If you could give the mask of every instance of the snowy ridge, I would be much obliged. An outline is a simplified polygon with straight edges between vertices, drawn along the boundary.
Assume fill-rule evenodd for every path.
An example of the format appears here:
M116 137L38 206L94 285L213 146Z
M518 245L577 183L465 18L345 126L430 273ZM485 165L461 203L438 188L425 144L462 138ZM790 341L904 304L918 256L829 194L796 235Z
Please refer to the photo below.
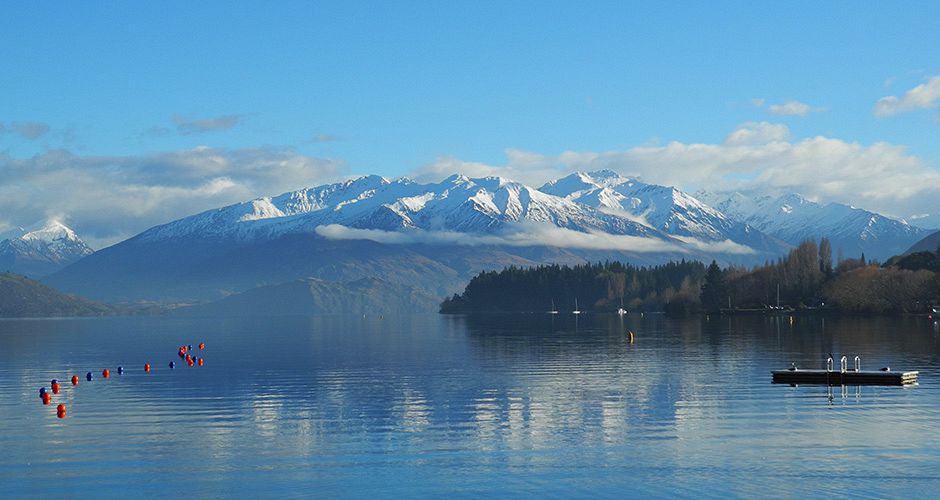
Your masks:
M250 240L294 233L312 233L317 226L337 224L353 228L404 231L415 229L481 234L493 233L512 223L525 222L540 222L580 232L596 231L612 234L671 240L665 233L626 217L616 215L506 179L497 177L473 178L455 175L439 183L421 184L408 179L388 180L378 176L368 176L348 181L289 192L272 198L262 198L205 212L154 228L139 235L142 240L156 240L182 238L193 235L224 239Z
M774 252L784 252L786 245L765 236L758 230L730 217L677 188L643 183L634 178L623 177L609 169L593 172L577 172L561 179L547 183L540 190L613 213L619 213L645 223L668 234L680 237L689 237L712 242L729 240L758 249Z
M906 221L889 217L859 208L837 203L820 204L794 193L775 196L735 192L723 194L703 192L696 193L699 198L704 199L723 212L747 223L766 233L795 245L806 239L830 238L834 248L844 250L847 256L856 256L864 252L870 257L882 259L901 253L910 245L927 235L929 231L910 225Z
M574 173L537 189L502 177L471 178L456 174L438 183L420 183L405 178L393 180L373 175L252 200L198 214L147 230L136 238L145 241L197 238L224 241L258 241L290 234L314 234L321 225L400 233L440 232L480 235L500 234L522 223L534 223L574 232L636 237L670 243L677 249L704 249L706 253L734 245L767 255L781 255L804 239L830 238L835 249L844 249L846 257L866 252L870 257L883 258L900 253L927 233L906 222L845 205L835 204L820 205L795 194L778 197L742 194L718 195L701 192L694 196L673 187L650 184L606 170Z

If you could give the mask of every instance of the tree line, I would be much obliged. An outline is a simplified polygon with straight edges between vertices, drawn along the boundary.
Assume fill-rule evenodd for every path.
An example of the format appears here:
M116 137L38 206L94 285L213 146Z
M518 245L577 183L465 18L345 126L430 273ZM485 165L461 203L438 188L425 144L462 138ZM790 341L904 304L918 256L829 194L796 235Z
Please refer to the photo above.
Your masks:
M621 306L634 311L661 311L678 314L697 312L728 313L777 310L782 308L834 310L857 313L902 313L923 312L940 302L940 245L936 252L920 252L893 257L883 264L867 261L864 254L859 258L833 258L831 242L824 238L818 242L807 239L783 257L749 269L733 266L722 268L714 261L707 266L700 262L684 260L657 266L639 267L617 262L609 262L571 266L545 265L532 268L509 267L500 271L485 271L473 278L463 292L445 300L440 309L443 313L481 311L548 311L552 303L560 311L572 311L577 298L580 310L614 311Z
M618 262L607 262L571 266L563 265L543 265L531 268L508 267L500 271L485 271L472 278L463 292L445 300L439 309L444 313L460 312L547 311L554 306L556 310L568 312L574 309L576 300L579 309L594 311L615 311L621 306L632 309L663 310L673 304L697 302L700 287L705 274L705 267L701 262L683 260L650 267L639 267Z

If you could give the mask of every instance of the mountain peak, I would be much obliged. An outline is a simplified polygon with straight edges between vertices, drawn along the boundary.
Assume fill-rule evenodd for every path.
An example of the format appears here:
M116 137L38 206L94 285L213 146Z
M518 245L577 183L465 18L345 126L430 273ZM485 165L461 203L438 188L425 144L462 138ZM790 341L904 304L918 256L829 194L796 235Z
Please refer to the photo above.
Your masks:
M370 187L375 188L392 183L387 178L373 174L365 175L350 179L344 183L345 186Z
M38 276L50 273L94 252L77 235L73 230L57 219L49 219L25 228L19 227L2 235L0 243L0 267L31 276Z
M20 240L43 241L50 242L60 240L66 240L76 242L81 241L73 230L58 220L56 219L50 219L37 223L25 230L24 234L20 236Z

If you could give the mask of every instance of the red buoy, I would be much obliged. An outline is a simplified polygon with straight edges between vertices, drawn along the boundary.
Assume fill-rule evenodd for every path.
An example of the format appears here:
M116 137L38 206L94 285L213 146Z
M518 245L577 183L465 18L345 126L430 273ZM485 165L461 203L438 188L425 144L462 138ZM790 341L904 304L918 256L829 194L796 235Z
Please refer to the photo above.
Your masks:
M64 404L59 404L57 407L57 417L60 418L64 418L66 415L66 405Z
M109 378L109 373L110 375L109 368L108 370L107 368L102 371L102 376L105 378Z
M198 349L204 349L205 347L205 343L200 343L198 347L200 348Z
M42 399L44 405L46 405L50 404L51 400L51 396L50 394L46 392L41 395L41 399Z
M52 392L55 394L58 394L60 390L60 385L57 383L55 383L51 385Z
M149 372L150 370L150 365L151 364L148 363L144 364L144 370L145 372Z
M193 365L194 367L194 362L191 357L187 360L188 366L192 367Z
M72 385L78 385L78 382L79 380L77 375L74 375L71 377L71 381Z
M203 358L199 358L198 360L198 364L199 366L203 366L204 364L204 362Z

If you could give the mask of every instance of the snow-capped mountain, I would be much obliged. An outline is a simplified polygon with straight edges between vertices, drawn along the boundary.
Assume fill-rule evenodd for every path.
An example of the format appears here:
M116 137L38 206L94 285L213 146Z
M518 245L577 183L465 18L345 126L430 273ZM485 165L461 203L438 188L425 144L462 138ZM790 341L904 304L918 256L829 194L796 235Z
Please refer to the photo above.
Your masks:
M73 230L56 220L46 220L28 228L18 227L0 234L0 269L35 277L50 274L92 253L92 249L79 238Z
M795 245L806 239L818 240L823 237L829 238L835 252L841 251L845 257L857 257L863 253L869 258L882 260L905 251L912 244L927 235L929 231L909 224L903 221L858 208L838 203L819 204L794 193L776 196L735 192L728 194L700 192L695 194L722 212L786 242Z
M481 270L549 263L571 264L614 259L644 265L684 258L755 264L783 254L805 237L830 237L834 249L850 257L862 251L874 259L901 252L924 232L893 219L842 205L817 205L800 198L784 199L747 198L739 194L728 198L692 196L674 188L647 184L606 171L570 175L537 189L500 177L470 178L457 174L435 184L371 176L260 198L200 213L158 226L82 259L45 279L61 290L104 300L208 301L256 287L309 278L345 282L377 277L439 298L455 292Z
M788 245L748 225L730 217L677 188L643 183L634 178L624 177L608 169L592 172L578 172L543 185L540 191L597 208L607 213L619 214L641 222L671 235L713 242L730 240L757 250L780 254L787 250Z
M544 223L555 227L582 232L594 231L617 235L628 235L669 241L683 245L663 232L621 214L613 214L509 180L496 177L476 178L454 175L439 183L423 184L407 179L390 180L377 176L368 176L348 181L290 192L274 197L266 197L205 212L156 227L141 234L138 238L153 241L197 235L240 240L265 239L287 234L311 233L319 226L337 224L352 228L407 232L411 230L446 231L478 235L495 233L513 223Z
M393 180L372 176L265 197L212 210L154 227L132 238L102 250L48 278L59 289L105 300L206 300L255 287L312 277L333 281L349 281L371 277L411 286L439 298L455 292L472 276L485 269L553 263L571 264L610 259L650 265L678 258L711 258L712 254L723 261L758 258L750 249L722 244L713 248L688 238L678 238L625 214L615 213L544 192L514 181L496 177L476 178L455 175L437 183L422 184L406 179ZM320 232L324 228L336 228L345 234Z

